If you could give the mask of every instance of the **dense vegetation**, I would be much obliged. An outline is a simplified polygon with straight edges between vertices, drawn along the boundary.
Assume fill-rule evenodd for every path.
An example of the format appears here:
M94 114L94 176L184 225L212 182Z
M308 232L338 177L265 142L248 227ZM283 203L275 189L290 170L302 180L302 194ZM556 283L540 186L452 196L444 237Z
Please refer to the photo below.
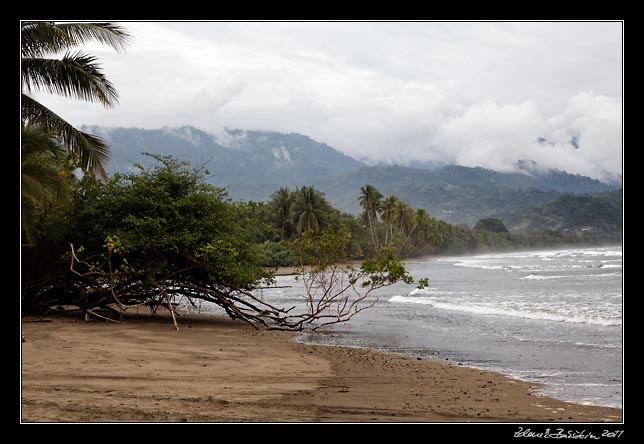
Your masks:
M319 320L321 325L345 321L374 303L366 298L373 290L402 280L409 283L414 280L406 271L399 256L389 249L379 248L356 270L339 269L336 264L354 255L361 255L351 234L359 226L353 219L334 210L314 188L303 187L293 192L277 192L273 204L231 203L223 190L204 182L206 172L170 158L153 155L157 162L155 167L124 175L117 174L104 182L89 175L69 185L69 202L40 213L33 243L22 246L22 303L24 311L40 311L53 306L77 306L84 314L100 317L142 305L167 307L174 314L173 305L182 300L189 305L204 300L220 306L233 318L281 329L300 329ZM306 310L298 312L275 306L251 293L259 285L272 283L271 273L266 268L266 251L288 255L290 263L306 263L315 266L305 279L325 291L311 290ZM288 218L278 218L280 197L288 200Z
M225 202L223 191L198 181L198 175L171 159L161 159L164 163L153 170L125 176L116 175L107 182L98 181L87 175L74 193L68 208L53 210L44 215L36 246L23 249L23 289L26 307L38 307L40 302L77 305L83 308L98 304L101 298L112 298L103 289L109 280L119 279L115 290L124 305L129 300L161 289L164 285L177 287L186 282L213 287L228 286L242 289L249 288L267 275L259 265L260 250L252 240L252 231L236 217L235 208Z
M270 202L237 204L245 209L250 205L253 209L253 215L265 228L257 241L262 244L264 255L263 261L266 266L294 265L298 258L290 252L292 243L306 229L317 231L331 230L338 231L344 230L350 233L349 257L356 259L371 255L381 248L388 248L405 257L433 254L459 254L493 250L542 247L576 243L619 242L621 238L620 210L611 214L612 225L603 231L598 227L588 232L581 231L585 221L594 220L593 214L588 213L594 206L579 215L574 230L552 230L548 228L527 233L510 232L502 220L494 218L483 218L471 229L464 225L453 225L431 216L423 209L414 209L404 201L392 195L386 197L373 185L365 185L360 188L358 202L363 211L357 217L338 211L329 204L322 193L309 186L292 189L283 187L272 194ZM575 200L584 202L591 198L586 196ZM605 199L604 194L597 199Z
M505 221L512 231L519 232L529 232L547 229L565 232L576 232L583 227L588 228L597 236L609 236L621 233L622 229L622 189L619 190L593 194L564 194L554 201L544 205L498 214Z
M474 228L475 230L482 231L487 231L495 233L508 233L509 231L502 221L498 219L494 218L485 218L487 219L482 219L478 221Z
M360 209L357 205L360 187L365 184L371 184L379 189L384 195L395 195L415 208L423 208L431 212L433 216L450 223L474 226L480 218L495 218L504 219L499 214L546 204L556 200L564 190L569 193L595 193L609 190L609 186L592 179L560 172L551 172L533 176L516 173L501 173L481 168L471 168L452 165L433 170L422 170L398 166L365 167L359 170L315 182L319 189L324 190L329 200L338 208L356 214Z

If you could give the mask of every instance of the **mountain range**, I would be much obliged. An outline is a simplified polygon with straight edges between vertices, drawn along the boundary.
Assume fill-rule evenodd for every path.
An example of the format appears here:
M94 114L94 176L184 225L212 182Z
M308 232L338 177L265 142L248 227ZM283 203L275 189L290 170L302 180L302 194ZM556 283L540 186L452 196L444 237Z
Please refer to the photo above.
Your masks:
M520 218L530 214L543 214L537 208L541 208L567 194L599 193L619 189L622 184L607 184L591 178L554 170L540 171L537 165L528 160L517 165L518 172L498 172L487 169L448 165L437 167L415 168L399 165L368 165L344 154L330 146L300 134L232 129L226 129L216 134L211 134L189 126L162 129L118 128L83 126L81 130L102 136L110 145L112 158L108 166L108 173L131 171L134 163L149 167L154 161L142 152L170 155L177 159L187 161L195 167L203 166L209 171L208 182L228 189L229 195L233 200L266 201L278 187L312 185L324 193L330 204L345 212L359 214L358 198L361 186L371 184L380 190L383 195L395 195L415 208L424 208L432 215L447 222L472 226L481 218L500 217L524 227L531 224ZM537 225L549 228L545 222Z

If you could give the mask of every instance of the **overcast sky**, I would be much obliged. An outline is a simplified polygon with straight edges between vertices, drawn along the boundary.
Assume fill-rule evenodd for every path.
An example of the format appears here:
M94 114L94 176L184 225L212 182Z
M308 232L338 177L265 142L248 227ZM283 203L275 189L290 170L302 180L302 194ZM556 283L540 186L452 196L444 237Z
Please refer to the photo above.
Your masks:
M466 166L481 166L503 171L514 170L517 160L533 160L543 168L556 168L605 180L614 180L622 174L622 130L623 70L622 22L518 22L325 23L295 22L214 23L123 22L134 38L130 50L122 55L96 45L86 48L103 62L104 71L120 92L120 102L114 109L103 109L100 105L43 96L38 98L74 124L152 128L191 125L215 134L224 127L302 133L361 160L403 163L413 160L454 162Z

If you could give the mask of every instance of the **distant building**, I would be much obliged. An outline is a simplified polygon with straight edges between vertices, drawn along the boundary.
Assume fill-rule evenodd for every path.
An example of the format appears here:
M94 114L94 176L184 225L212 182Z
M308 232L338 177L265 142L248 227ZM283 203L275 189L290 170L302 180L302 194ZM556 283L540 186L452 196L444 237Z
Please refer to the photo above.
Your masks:
M583 233L584 232L593 230L593 227L591 226L584 226L580 227L580 229Z

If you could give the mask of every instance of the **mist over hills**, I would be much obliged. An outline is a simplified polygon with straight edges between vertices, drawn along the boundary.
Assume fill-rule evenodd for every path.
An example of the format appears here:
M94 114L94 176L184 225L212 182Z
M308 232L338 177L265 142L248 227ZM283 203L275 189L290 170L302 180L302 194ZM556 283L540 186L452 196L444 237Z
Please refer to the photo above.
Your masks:
M151 159L141 155L142 151L165 155L169 154L178 159L190 162L194 166L205 165L212 175L210 180L214 185L225 186L235 183L264 184L281 184L304 183L311 179L315 179L358 169L362 163L326 145L315 141L304 135L254 131L227 130L217 135L212 135L192 127L170 128L151 130L132 128L111 128L85 127L89 131L105 137L112 151L112 158L108 167L108 172L127 171L135 161L146 167L152 163ZM243 199L243 189L240 194L231 197Z
M599 193L618 189L622 184L607 184L588 177L552 170L542 171L529 159L516 166L519 172L503 173L481 168L474 168L452 165L413 168L399 165L383 165L369 166L338 151L332 147L297 133L284 134L275 132L227 129L217 134L210 134L189 126L151 130L134 128L112 128L84 126L83 130L104 137L111 147L112 158L108 166L108 173L131 171L135 162L147 167L153 163L151 157L140 155L145 152L167 155L189 162L194 166L205 166L209 173L208 182L228 189L230 197L234 200L268 201L272 192L283 186L313 185L325 194L331 204L342 211L354 214L359 213L358 197L361 185L372 184L386 196L392 193L415 208L424 208L432 215L447 222L472 226L481 218L502 216L520 227L532 226L523 219L531 214L539 214L543 220L543 211L527 211L555 201L565 193L574 194ZM559 212L565 203L557 206ZM539 228L548 224L538 223ZM522 212L520 217L513 212Z

